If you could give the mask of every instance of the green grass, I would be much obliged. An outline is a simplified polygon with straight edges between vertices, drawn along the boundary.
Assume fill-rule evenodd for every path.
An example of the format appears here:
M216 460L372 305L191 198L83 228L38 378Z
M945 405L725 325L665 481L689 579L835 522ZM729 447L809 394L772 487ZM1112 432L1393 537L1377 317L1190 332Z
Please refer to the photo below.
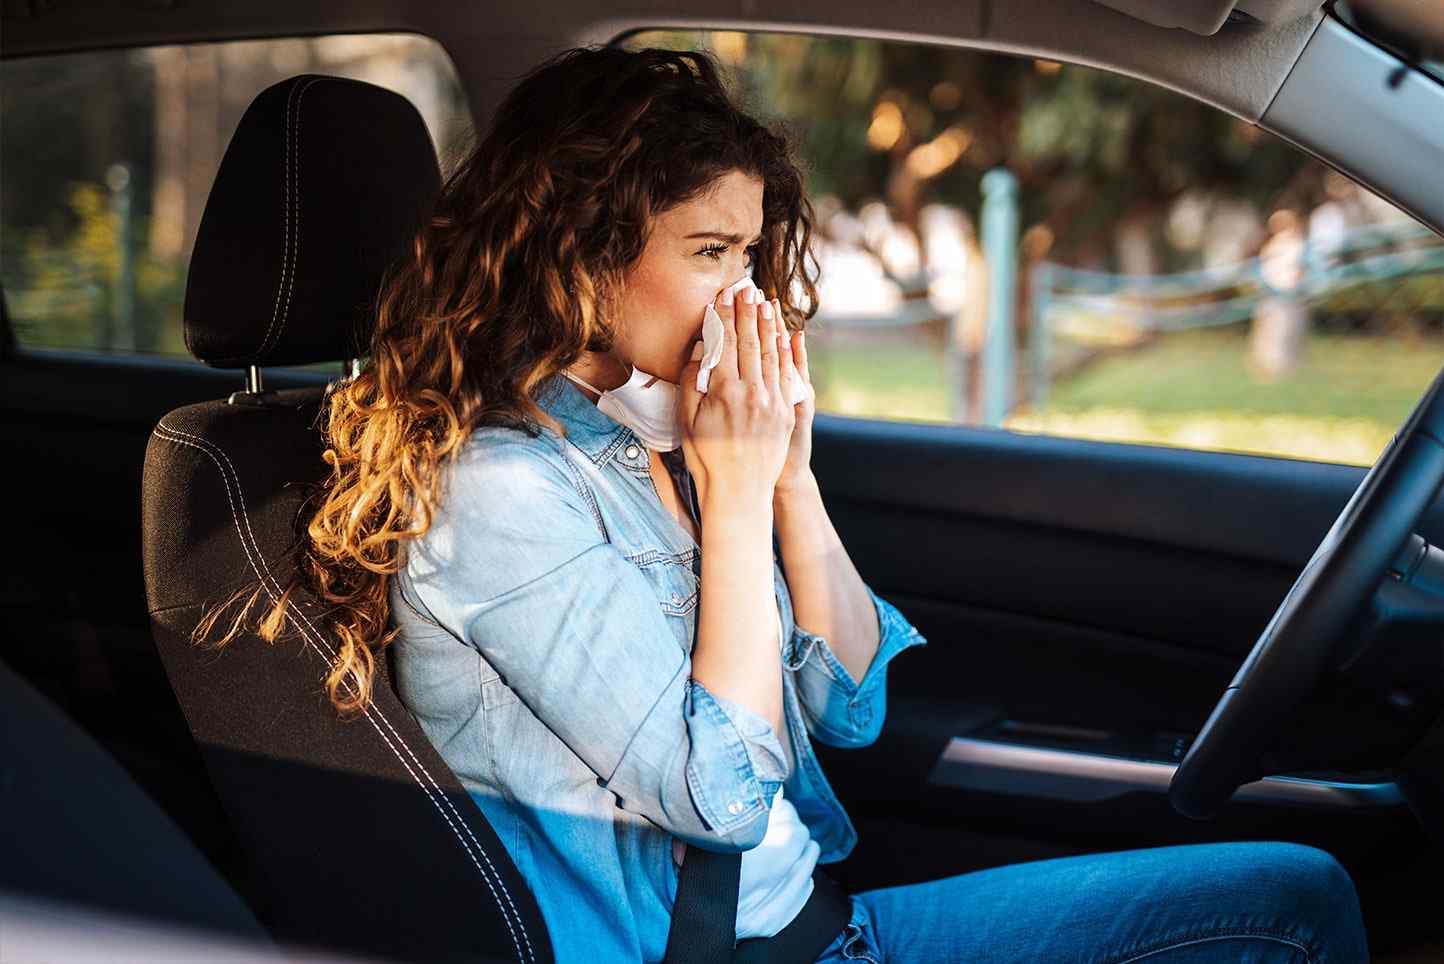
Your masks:
M872 344L829 344L822 332L815 338L808 333L809 362L820 410L841 414L923 421L949 421L942 349L929 343L889 341Z
M1051 410L1075 412L1100 407L1130 407L1158 413L1221 411L1252 415L1307 415L1364 418L1397 427L1444 362L1444 340L1315 334L1306 341L1297 368L1274 382L1255 376L1247 367L1247 339L1242 333L1194 331L1166 335L1147 348L1098 361L1072 379L1056 386L1047 403Z
M1051 387L1046 406L1036 411L1021 406L1003 424L1011 430L1087 438L1257 453L1363 465L1371 464L1444 363L1444 339L1399 336L1309 335L1296 370L1272 382L1252 373L1247 363L1247 336L1237 331L1195 331L1165 335L1150 345L1104 357ZM932 422L950 420L941 349L922 343L830 344L819 332L813 363L821 410L842 414Z

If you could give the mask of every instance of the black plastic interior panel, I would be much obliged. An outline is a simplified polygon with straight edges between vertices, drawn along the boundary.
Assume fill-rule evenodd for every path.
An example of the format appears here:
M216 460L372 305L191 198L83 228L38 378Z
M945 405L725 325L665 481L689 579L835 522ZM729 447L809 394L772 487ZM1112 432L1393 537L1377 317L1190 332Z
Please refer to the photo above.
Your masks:
M1300 570L1368 470L1364 467L1190 449L1077 440L984 428L874 420L819 414L814 425L814 470L828 498L868 507L888 506L901 511L973 517L1157 545ZM1424 515L1418 531L1433 544L1444 544L1444 505L1437 501Z
M1096 443L940 425L885 423L819 415L814 431L814 464L832 519L861 573L874 589L900 607L931 642L889 666L889 690L911 698L1001 705L1015 718L1084 726L1139 726L1195 733L1364 473L1365 468L1189 450ZM1436 502L1420 527L1427 538L1438 538L1444 513Z

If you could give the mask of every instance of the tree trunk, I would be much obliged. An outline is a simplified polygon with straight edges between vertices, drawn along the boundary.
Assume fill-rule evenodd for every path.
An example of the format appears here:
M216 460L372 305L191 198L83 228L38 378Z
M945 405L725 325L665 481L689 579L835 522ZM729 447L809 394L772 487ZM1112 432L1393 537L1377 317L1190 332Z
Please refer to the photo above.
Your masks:
M1260 249L1261 273L1265 282L1272 290L1256 307L1250 332L1249 364L1256 374L1265 379L1279 378L1297 366L1309 320L1308 309L1302 299L1304 236L1296 218L1275 216L1269 220L1276 230Z
M958 423L973 424L981 420L982 407L981 364L982 346L986 331L988 291L986 262L971 219L965 216L961 224L964 244L967 253L964 305L948 319L945 353L950 418Z
M188 252L192 249L206 200L219 167L222 145L219 125L220 77L217 53L211 46L202 44L185 49L187 61L185 93L186 143L185 207L182 225L182 250Z
M180 258L184 250L184 227L186 216L186 63L184 47L161 47L149 52L153 73L155 118L154 169L152 184L151 218L148 242L151 254L158 259L171 260Z

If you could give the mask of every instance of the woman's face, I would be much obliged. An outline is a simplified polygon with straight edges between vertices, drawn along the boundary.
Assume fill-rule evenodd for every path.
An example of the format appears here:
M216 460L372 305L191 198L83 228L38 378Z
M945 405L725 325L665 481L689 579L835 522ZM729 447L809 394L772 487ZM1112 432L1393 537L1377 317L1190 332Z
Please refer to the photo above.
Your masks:
M762 226L763 181L734 170L718 179L708 194L658 215L644 253L626 278L620 322L612 351L619 359L670 382L680 382L682 368L689 362L693 342L700 338L704 309L721 291L746 275L753 252L746 250L757 242Z

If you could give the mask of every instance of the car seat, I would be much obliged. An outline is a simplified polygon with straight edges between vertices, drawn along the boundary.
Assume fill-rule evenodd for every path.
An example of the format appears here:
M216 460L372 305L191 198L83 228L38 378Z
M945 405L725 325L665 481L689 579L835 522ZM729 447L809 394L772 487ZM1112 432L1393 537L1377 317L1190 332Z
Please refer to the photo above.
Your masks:
M323 387L265 392L260 368L358 358L366 352L372 305L384 271L431 209L441 183L435 152L421 116L405 97L360 81L308 73L263 90L247 109L225 153L201 220L188 278L184 314L187 346L206 365L246 372L246 389L224 399L177 408L158 422L147 444L142 489L144 580L152 629L167 675L242 849L255 889L244 894L277 941L404 960L507 961L548 964L554 956L536 901L491 827L393 691L384 660L378 660L373 706L350 722L339 719L321 685L334 653L315 597L293 595L290 631L273 647L247 631L221 650L195 646L189 637L206 607L259 578L272 599L289 581L302 504L328 472L320 426Z

